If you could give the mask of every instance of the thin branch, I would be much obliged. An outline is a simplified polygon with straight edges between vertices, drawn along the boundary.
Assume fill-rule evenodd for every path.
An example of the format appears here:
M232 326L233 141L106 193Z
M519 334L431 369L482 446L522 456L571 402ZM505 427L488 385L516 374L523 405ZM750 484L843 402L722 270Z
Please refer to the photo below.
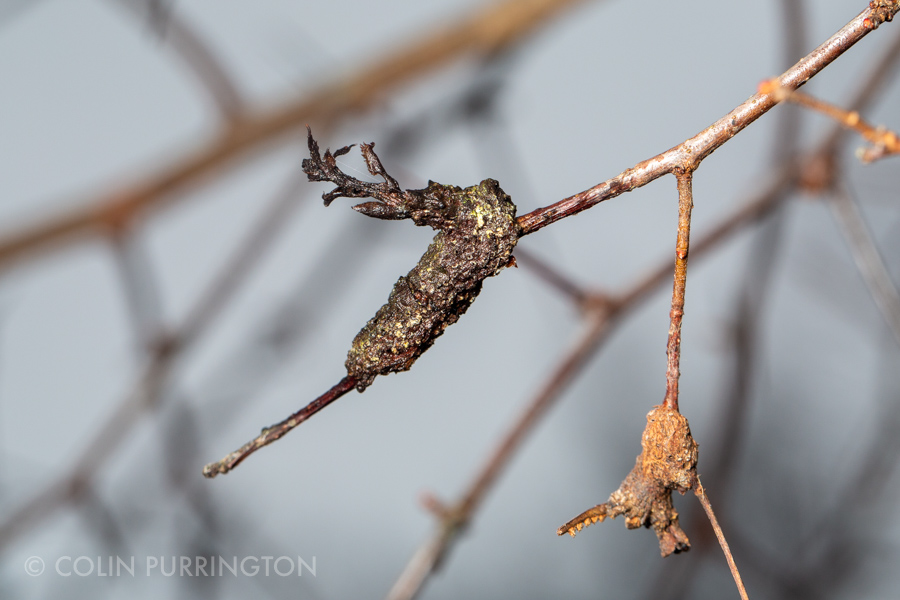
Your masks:
M852 99L845 103L848 109L865 113L890 79L889 75L900 63L900 30L894 32L894 37L893 41L873 64L862 85L858 87ZM833 154L847 132L842 126L836 126L824 141L822 154Z
M165 387L174 365L209 326L218 311L239 287L239 281L248 275L251 267L263 256L265 250L276 238L275 233L278 225L284 222L286 208L292 205L297 179L295 175L285 188L274 200L267 211L198 301L181 328L154 346L154 351L133 389L120 403L98 431L72 467L66 470L60 479L32 497L0 524L0 549L70 502L81 498L89 483L148 411L157 408L165 395Z
M780 211L771 209L754 240L746 275L742 279L731 337L733 344L733 373L723 387L724 409L719 415L714 430L718 434L704 455L713 457L712 462L704 461L706 476L724 490L730 490L736 471L733 467L746 433L746 416L752 401L752 384L758 358L758 331L764 302L772 281L772 274L784 229ZM692 551L693 559L687 562L664 561L644 594L645 598L657 600L683 598L703 565L703 558L711 548L708 536L697 536ZM778 111L774 116L777 121L771 154L772 168L781 168L783 173L794 170L797 160L803 113L799 109ZM777 20L782 32L784 67L790 66L808 45L807 6L804 0L782 0L778 3L782 12ZM777 202L773 207L783 207L781 200L794 180L785 177L771 197ZM694 504L691 522L697 522L702 505ZM782 169L785 164L790 165L788 170Z
M461 498L450 508L441 507L437 512L443 515L437 530L416 552L387 595L388 600L405 600L414 598L419 594L430 575L437 569L459 535L464 530L501 473L526 437L534 428L546 412L559 398L568 385L587 363L599 344L605 337L609 324L607 314L596 313L578 339L557 366L542 388L511 427L470 484Z
M592 295L553 266L529 251L517 248L515 252L517 261L533 273L544 282L580 307L584 307L587 301Z
M867 288L896 342L900 345L900 296L861 212L858 203L845 184L831 196L829 204L849 247L855 263Z
M165 15L165 19L154 18L153 11L157 0L116 0L116 4L128 9L140 17L150 13L149 23L159 37L167 41L207 92L224 118L230 121L237 121L245 111L245 103L237 86L213 50L187 22L175 15L173 10L168 10ZM145 11L140 10L139 4L144 4Z
M524 236L562 219L590 208L601 202L641 187L666 174L673 173L676 169L693 170L709 155L777 104L775 95L758 93L698 134L675 147L630 168L616 176L587 190L545 207L520 216L517 220ZM818 73L884 21L889 20L900 10L900 3L894 1L889 5L866 9L825 42L777 78L779 86L791 90L796 89Z
M820 113L830 118L846 129L855 131L867 141L871 143L873 147L859 150L858 156L863 163L869 163L895 154L900 153L900 138L894 131L887 129L883 126L875 126L862 119L858 111L854 110L848 110L806 94L795 91L789 91L779 87L777 82L764 82L759 88L773 94L781 101L787 101Z
M725 556L739 592L743 600L749 600L749 598L737 567L723 532L714 514L711 504L698 477L694 488L694 492L701 504L711 524Z
M693 206L692 189L692 171L680 171L676 173L679 198L679 214L672 302L670 313L670 326L668 335L667 348L666 393L663 405L678 412L678 382L680 374L680 356L682 323L684 311L691 215Z
M203 475L208 478L213 478L219 474L225 474L231 471L250 455L262 448L276 441L293 429L356 387L358 382L354 377L347 375L330 389L301 409L279 423L263 429L260 435L220 460L206 465L203 469Z
M489 56L520 42L530 34L548 25L554 16L584 0L507 0L478 10L452 24L429 31L400 50L363 67L346 77L335 79L302 98L265 111L249 112L241 119L221 131L214 140L149 178L132 183L92 201L73 202L78 208L22 229L0 239L0 264L6 263L32 252L94 235L103 234L123 221L134 219L148 209L157 207L170 200L189 185L223 167L253 149L291 136L308 123L329 124L349 114L364 110L381 100L387 92L454 59L470 54Z
M142 350L153 351L153 345L159 342L162 335L163 321L159 286L153 271L150 259L134 232L121 231L110 238L112 252L118 272L137 343Z
M414 598L446 557L452 546L469 522L524 439L537 424L539 420L558 399L571 378L576 377L591 355L599 349L616 324L636 308L671 277L672 269L670 260L666 261L622 295L614 297L598 296L606 304L596 303L598 307L605 306L606 312L590 312L585 315L594 319L570 351L553 372L539 394L530 403L523 414L510 428L461 497L452 507L438 506L441 520L436 532L418 549L388 594L390 600ZM693 250L694 256L703 256L746 226L754 222L772 210L784 196L780 191L792 180L795 164L787 164L758 195L749 201L696 242Z

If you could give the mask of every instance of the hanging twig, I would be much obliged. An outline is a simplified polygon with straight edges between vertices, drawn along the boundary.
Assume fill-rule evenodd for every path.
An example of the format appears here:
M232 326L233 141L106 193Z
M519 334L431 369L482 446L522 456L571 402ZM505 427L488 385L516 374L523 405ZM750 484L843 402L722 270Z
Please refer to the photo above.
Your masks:
M743 600L749 600L748 595L745 588L726 539L716 518L708 498L700 482L698 477L695 483L694 492L701 504L711 524L725 556L739 592Z
M692 191L692 171L676 171L679 200L679 211L673 291L667 347L666 391L664 405L673 410L678 412L678 382L680 374L680 355L682 323L684 311L691 215L693 206Z

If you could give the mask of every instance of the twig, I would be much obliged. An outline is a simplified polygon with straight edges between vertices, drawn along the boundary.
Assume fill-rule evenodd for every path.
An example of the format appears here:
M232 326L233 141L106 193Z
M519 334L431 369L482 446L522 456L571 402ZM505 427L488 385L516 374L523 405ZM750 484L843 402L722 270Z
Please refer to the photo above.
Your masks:
M94 475L119 446L147 408L154 406L160 397L164 382L169 371L174 354L160 350L156 353L144 372L134 390L117 407L71 468L66 470L63 477L26 501L0 524L0 549L69 502L79 500L88 489Z
M524 236L562 219L590 208L601 202L643 186L660 177L678 169L693 170L704 159L751 123L770 110L777 102L773 95L758 93L698 134L675 147L628 169L616 176L587 190L545 207L520 216L517 220ZM890 20L900 8L900 3L892 2L889 7L867 8L825 42L776 79L781 87L791 90L798 88L832 62L886 19Z
M857 202L845 184L831 195L829 204L849 247L855 263L882 317L890 329L896 343L900 346L900 296L868 227L861 213Z
M698 476L694 488L694 492L701 504L711 524L725 556L739 592L743 600L749 600L747 593L725 537L716 518L708 498Z
M249 274L251 266L262 257L264 249L276 239L275 233L292 202L298 179L293 177L275 199L247 238L239 247L198 301L181 328L164 340L160 340L133 389L121 402L72 466L63 477L29 499L0 524L0 549L68 503L81 497L92 479L147 411L159 405L173 365L207 328L226 301L238 288L238 281Z
M307 179L299 164L290 174L262 215L226 262L226 266L198 299L186 317L181 327L181 337L185 340L191 340L199 335L219 313L238 289L241 283L248 275L252 269L262 258L296 208L301 205L297 202L302 186Z
M666 260L656 269L614 300L604 296L609 313L604 316L605 321L595 321L554 371L542 389L500 442L461 497L454 505L455 509L445 508L441 511L444 515L451 515L453 520L442 519L436 532L418 549L397 580L387 597L392 600L414 598L430 576L444 559L463 528L463 524L468 524L500 474L530 431L536 426L539 419L559 397L569 380L577 375L591 353L596 351L618 323L630 312L634 310L671 276L672 269L670 261ZM742 228L765 215L784 197L779 191L792 179L794 166L787 163L759 194L694 243L694 256L703 256Z
M522 414L512 425L495 450L488 458L463 495L452 507L442 509L443 516L436 532L416 552L387 595L388 600L405 600L415 598L421 591L428 578L438 567L453 543L468 524L489 491L520 445L573 379L587 363L588 359L604 338L609 326L608 314L596 313L581 335Z
M358 383L356 379L348 375L343 378L331 388L316 399L286 419L274 425L263 429L260 435L219 461L207 464L203 469L203 475L208 478L213 478L217 475L228 473L254 452L278 440L294 428L354 388Z
M733 467L746 433L746 415L752 400L752 386L758 355L758 329L763 306L772 278L773 267L784 229L783 220L778 210L772 210L756 235L749 255L751 263L742 282L730 338L733 342L733 374L723 387L724 409L719 415L714 429L717 435L705 452L706 459L704 471L722 490L730 490L736 472ZM684 597L703 564L702 560L711 548L707 536L697 536L692 551L693 559L687 562L663 561L643 596L648 599L664 600ZM806 5L803 0L783 0L778 3L782 11L778 22L782 29L784 65L789 67L808 45ZM802 112L797 109L776 112L777 126L771 154L773 168L797 164L798 144L800 137ZM794 180L785 177L779 191L773 192L774 207L783 207L781 200ZM691 522L697 522L702 505L694 504Z
M237 86L213 50L195 31L189 24L175 15L173 10L167 10L164 21L152 14L156 0L116 0L115 4L128 9L138 15L143 16L138 4L144 4L151 17L148 22L161 39L168 41L171 46L206 90L224 118L235 122L245 112L245 103Z
M107 232L112 225L135 218L144 211L161 205L199 179L225 166L243 154L266 143L289 137L308 123L329 124L348 114L360 111L376 103L389 91L418 76L465 54L489 56L522 41L530 33L549 24L552 18L583 0L507 0L478 10L452 24L432 30L398 51L363 67L349 76L331 81L302 98L265 111L250 112L221 131L214 140L160 172L142 181L136 181L98 199L73 203L79 208L22 229L0 239L0 265L40 249Z
M778 86L778 82L768 81L760 84L760 91L772 94L780 101L787 101L820 113L832 119L846 129L855 131L874 146L869 148L860 150L857 155L863 163L869 163L894 154L900 153L900 137L894 132L882 126L875 127L862 119L858 111L845 109L800 92L786 90Z
M692 190L692 171L681 171L676 173L679 198L679 214L672 302L670 313L670 324L667 347L666 393L663 405L678 412L678 382L680 374L680 356L682 323L684 311L686 280L688 259L691 213L693 207Z
M531 252L517 247L516 252L516 260L530 270L540 279L572 301L580 307L584 307L591 294L551 265Z
M154 351L153 345L161 341L163 324L159 287L150 261L139 239L130 231L120 231L110 237L111 249L114 257L138 347L143 351Z

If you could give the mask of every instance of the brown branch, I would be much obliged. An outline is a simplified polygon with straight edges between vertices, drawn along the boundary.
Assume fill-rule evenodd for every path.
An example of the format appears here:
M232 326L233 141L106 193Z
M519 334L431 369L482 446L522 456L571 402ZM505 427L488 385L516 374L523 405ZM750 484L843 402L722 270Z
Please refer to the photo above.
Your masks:
M692 191L692 171L678 171L676 173L679 198L679 214L673 289L667 347L666 393L663 405L678 412L678 382L680 374L680 356L682 323L684 310L691 216L693 206Z
M694 488L694 492L701 504L711 524L725 556L730 570L742 599L749 600L748 596L737 567L723 532L716 518L711 505L703 487L697 477Z
M871 143L873 147L859 150L858 156L863 163L870 163L885 157L900 153L900 138L894 131L887 129L883 126L875 126L862 119L858 111L854 110L848 110L801 92L785 90L774 81L768 81L760 84L760 91L772 94L780 101L790 102L820 113L830 118L846 129L855 131L867 141Z
M441 521L435 533L418 549L401 574L388 595L391 600L414 598L421 590L427 580L438 568L495 483L526 437L552 405L559 399L562 392L621 320L651 296L654 291L671 277L672 269L670 261L666 260L647 276L631 287L629 291L612 299L602 295L592 295L605 301L592 303L599 307L605 306L608 313L588 312L586 316L596 319L599 314L603 318L591 322L582 336L556 368L520 418L511 427L457 502L450 507L440 506ZM699 257L710 252L744 227L762 217L775 207L785 197L781 192L793 179L795 166L789 163L753 198L694 243L693 254Z
M895 69L900 62L900 29L894 33L894 40L883 52L878 60L874 62L862 85L858 87L856 92L852 99L845 103L850 109L859 112L863 112L867 110L889 80L888 74ZM822 155L833 155L847 132L842 126L836 126L823 144Z
M774 94L758 93L698 134L675 147L626 170L615 177L568 198L518 217L523 237L548 225L592 207L601 202L641 187L662 176L678 169L693 170L709 155L777 104ZM776 79L781 87L792 90L801 86L883 22L891 19L900 8L900 3L895 1L888 3L872 3L875 7L867 8L825 42Z
M279 423L263 429L260 435L220 460L206 465L203 469L203 475L208 478L213 478L217 475L228 473L254 452L276 441L300 424L307 420L315 414L353 389L358 383L354 377L347 375L330 389L301 409Z
M515 256L518 262L531 271L541 280L577 305L582 308L586 307L588 300L594 296L563 274L557 269L531 252L517 247Z
M123 187L96 200L80 202L78 208L0 238L0 265L38 250L94 235L103 234L120 223L136 218L145 210L158 207L192 184L222 168L251 150L289 136L308 123L329 124L344 116L370 107L392 90L412 79L463 55L489 56L522 41L527 35L551 22L551 18L583 0L507 0L475 11L454 23L428 32L401 49L344 77L335 79L302 98L265 111L249 112L220 132L213 140L155 175Z
M754 243L757 249L751 252L753 264L744 280L740 304L735 313L741 317L735 328L735 370L732 383L724 386L729 397L717 427L718 441L712 451L705 454L716 458L704 468L707 480L715 481L721 490L729 490L736 474L733 467L743 435L744 417L749 409L758 333L754 333L759 323L765 291L771 284L772 267L775 263L774 249L779 245L778 238L783 227L779 221L767 225L770 230ZM854 91L849 105L860 111L868 109L884 87L900 58L900 30L889 47L885 49ZM796 145L797 136L796 127L787 122L777 128L778 134L772 154L776 165L781 165L781 175L773 182L770 208L782 205L780 201L796 183L796 167L782 164L786 158L797 164L794 151L784 150ZM701 561L694 560L679 567L679 563L667 562L656 576L644 597L659 600L682 597L701 567ZM817 157L835 156L847 130L837 125L812 152L798 163L807 165ZM762 552L742 543L740 550L750 562L751 567L755 566L787 587L791 575L760 567L769 563L761 558ZM785 30L791 35L787 41L789 47L796 43L794 33L799 30L805 17L794 5L800 3L796 0L789 0L782 3L790 19L786 19ZM871 497L858 493L860 486L854 483L847 486L843 498L834 502L833 506L845 506L855 497ZM707 540L701 537L692 550L702 554L711 549ZM816 532L824 530L823 526L811 528ZM884 448L876 440L872 447ZM884 453L878 452L878 458L884 461ZM695 254L699 249L700 242L694 245ZM842 189L839 185L835 193L840 194ZM698 504L695 511L703 511ZM830 172L829 179L836 175Z

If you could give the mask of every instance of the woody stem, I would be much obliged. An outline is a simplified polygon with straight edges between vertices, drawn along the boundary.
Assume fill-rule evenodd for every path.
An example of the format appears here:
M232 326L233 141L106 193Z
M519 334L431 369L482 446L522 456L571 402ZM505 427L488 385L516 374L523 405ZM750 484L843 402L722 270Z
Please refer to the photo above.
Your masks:
M680 354L682 321L683 317L689 243L691 211L693 206L692 193L692 171L679 169L675 172L679 197L679 216L672 302L670 314L670 325L667 346L666 394L663 405L678 412L678 382L680 374Z

